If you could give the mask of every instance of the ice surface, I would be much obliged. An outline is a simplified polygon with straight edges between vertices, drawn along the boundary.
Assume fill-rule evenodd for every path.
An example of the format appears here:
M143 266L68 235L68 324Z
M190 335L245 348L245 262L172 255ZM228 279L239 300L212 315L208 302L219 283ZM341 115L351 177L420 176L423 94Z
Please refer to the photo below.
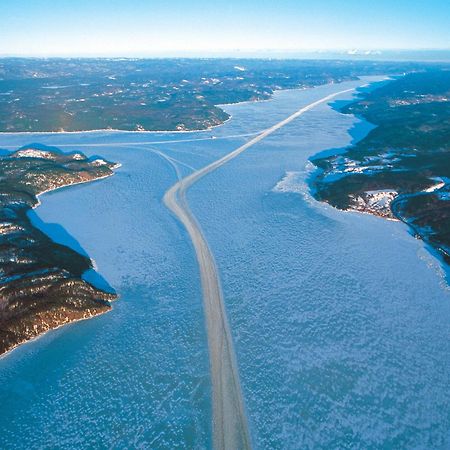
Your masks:
M344 213L312 200L307 191L308 157L326 149L344 147L352 138L347 132L357 121L322 104L198 182L187 196L217 260L236 349L248 415L256 448L273 449L323 448L439 448L450 447L450 358L450 300L440 267L404 225L369 216ZM109 314L65 327L14 351L0 362L0 448L208 448L211 444L209 373L200 286L193 250L183 229L161 204L164 191L177 180L174 166L160 154L171 157L183 175L220 157L250 139L243 135L264 129L312 101L358 82L309 90L278 92L273 101L225 106L233 119L212 131L193 133L113 133L1 135L0 148L39 142L102 157L123 164L114 177L44 195L36 213L45 224L60 224L74 240L65 239L91 255L101 276L122 295Z

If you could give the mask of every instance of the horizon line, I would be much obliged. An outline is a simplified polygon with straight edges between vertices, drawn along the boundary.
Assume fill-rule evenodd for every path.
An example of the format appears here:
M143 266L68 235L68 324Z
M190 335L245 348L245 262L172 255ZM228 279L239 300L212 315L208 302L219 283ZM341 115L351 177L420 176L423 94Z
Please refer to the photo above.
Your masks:
M177 48L171 49L157 50L146 52L138 52L134 53L130 50L125 52L128 54L138 54L145 55L169 53L182 53L186 54L195 53L246 53L250 52L255 53L272 53L276 52L299 53L342 53L357 54L361 55L366 54L376 54L380 52L413 52L432 51L450 51L450 46L446 47L416 47L412 48L398 47L390 47L386 48L380 47L355 47L323 48L236 48L232 49L228 48L210 49L183 49ZM57 53L61 55L77 54L91 55L118 55L124 53L82 53L75 52L71 53ZM22 56L30 54L24 52L16 53L1 52L0 55ZM36 53L36 55L46 55L54 53Z
M404 61L417 61L417 59L407 59L408 54L417 58L417 54L428 54L427 62L450 62L450 48L411 48L365 49L349 48L343 49L338 49L267 49L203 50L168 50L144 53L140 52L133 54L132 52L116 53L43 53L39 54L17 53L0 53L0 59L14 58L35 59L164 59L181 58L192 59L213 58L236 59L263 59L267 58L276 59L308 59L304 57L312 56L314 60L323 57L327 59L341 59L354 60L373 59L382 60L385 55L392 61L395 56L400 57ZM443 59L430 60L431 56L439 56L435 53L442 54Z

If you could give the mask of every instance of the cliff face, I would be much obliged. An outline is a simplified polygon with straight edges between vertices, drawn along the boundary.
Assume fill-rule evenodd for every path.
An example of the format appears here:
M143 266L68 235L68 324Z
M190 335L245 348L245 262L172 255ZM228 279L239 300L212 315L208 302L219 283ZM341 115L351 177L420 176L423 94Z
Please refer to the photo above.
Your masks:
M82 279L82 274L92 267L91 260L67 247L57 244L32 225L27 215L28 211L39 204L37 197L40 193L61 187L86 182L113 175L113 164L101 159L89 159L81 153L63 154L56 149L38 148L25 148L0 158L0 354L44 332L70 322L90 317L107 311L111 308L109 301L116 299L116 294L99 290Z

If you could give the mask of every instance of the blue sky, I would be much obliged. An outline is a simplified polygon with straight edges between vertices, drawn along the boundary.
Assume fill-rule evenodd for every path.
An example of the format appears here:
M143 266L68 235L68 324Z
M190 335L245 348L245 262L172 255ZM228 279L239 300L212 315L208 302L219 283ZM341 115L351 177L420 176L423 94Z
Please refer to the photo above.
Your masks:
M308 0L222 0L188 0L0 0L0 55L97 55L101 56L116 55L168 55L186 52L200 53L273 50L362 49L387 49L450 48L450 0Z

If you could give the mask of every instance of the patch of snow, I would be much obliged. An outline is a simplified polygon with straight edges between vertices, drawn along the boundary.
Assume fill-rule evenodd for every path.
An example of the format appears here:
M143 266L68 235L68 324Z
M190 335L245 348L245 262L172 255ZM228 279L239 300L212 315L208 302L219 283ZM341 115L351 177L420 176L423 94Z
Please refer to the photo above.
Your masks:
M15 157L22 158L22 157L29 158L43 158L50 159L53 157L52 153L51 153L47 151L34 149L23 149L25 150L20 150L16 152L13 156Z
M305 188L304 183L300 182L299 177L300 179L300 172L294 171L287 171L284 177L276 184L272 190L273 192L286 193L303 193Z
M375 209L383 209L388 208L393 199L398 195L398 192L394 190L375 190L371 191L365 191L368 206Z
M97 159L91 162L91 164L95 166L103 166L108 164L105 160L101 159Z

